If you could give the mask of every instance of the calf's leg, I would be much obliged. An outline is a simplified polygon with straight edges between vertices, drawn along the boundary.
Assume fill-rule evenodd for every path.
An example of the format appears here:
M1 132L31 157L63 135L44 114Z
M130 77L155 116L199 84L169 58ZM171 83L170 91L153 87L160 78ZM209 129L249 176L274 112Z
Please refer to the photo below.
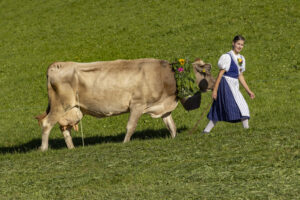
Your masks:
M167 113L169 114L164 115L162 118L170 133L171 133L171 137L174 138L175 138L176 134L176 127L171 115L171 113Z

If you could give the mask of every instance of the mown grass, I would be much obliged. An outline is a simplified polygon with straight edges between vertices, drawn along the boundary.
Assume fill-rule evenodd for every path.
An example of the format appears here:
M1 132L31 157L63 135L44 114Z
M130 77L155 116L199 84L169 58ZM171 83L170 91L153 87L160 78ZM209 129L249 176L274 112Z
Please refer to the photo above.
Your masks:
M300 59L300 39L299 35L300 23L300 4L298 0L234 1L169 1L130 1L117 0L107 1L13 1L1 0L0 5L0 134L0 199L299 199L300 191L300 133L299 129L300 105ZM210 135L200 135L208 120L203 119L195 133L189 135L188 132L211 101L210 93L202 94L202 104L199 110L187 112L179 105L172 115L179 131L178 136L172 140L161 120L143 116L140 120L132 142L122 145L128 114L99 120L86 116L83 121L83 125L86 147L81 147L80 133L73 133L76 149L71 151L66 149L63 138L57 127L51 132L50 141L51 149L45 153L37 151L40 141L40 129L33 117L46 109L47 102L46 81L45 75L47 66L55 61L73 61L86 62L99 60L130 59L149 57L171 60L176 57L198 57L213 64L215 76L218 72L216 65L219 56L230 49L230 41L235 34L243 34L247 40L243 53L247 61L246 80L256 95L255 101L246 97L251 111L250 130L244 131L240 124L219 123Z

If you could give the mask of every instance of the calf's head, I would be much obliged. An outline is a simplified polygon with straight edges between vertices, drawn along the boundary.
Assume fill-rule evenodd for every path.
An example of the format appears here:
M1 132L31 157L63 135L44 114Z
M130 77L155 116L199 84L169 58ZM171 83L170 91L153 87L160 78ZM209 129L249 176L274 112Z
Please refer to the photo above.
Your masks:
M211 70L212 66L213 65L204 63L201 59L196 59L192 64L196 79L196 82L201 92L205 92L213 89L215 83L215 79L214 78L211 74Z

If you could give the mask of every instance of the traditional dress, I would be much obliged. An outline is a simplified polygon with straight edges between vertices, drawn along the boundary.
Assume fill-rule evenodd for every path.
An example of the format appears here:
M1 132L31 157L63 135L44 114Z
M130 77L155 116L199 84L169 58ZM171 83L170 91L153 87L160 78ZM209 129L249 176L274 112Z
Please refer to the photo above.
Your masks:
M241 54L235 55L233 51L231 51L221 56L218 62L218 67L226 71L221 79L217 93L217 99L213 103L209 113L208 112L207 118L215 122L219 121L234 122L239 122L245 119L249 119L250 115L248 106L243 96L239 90L239 79L238 81L239 74L245 71L245 59ZM238 62L238 59L242 59L242 63L241 66Z

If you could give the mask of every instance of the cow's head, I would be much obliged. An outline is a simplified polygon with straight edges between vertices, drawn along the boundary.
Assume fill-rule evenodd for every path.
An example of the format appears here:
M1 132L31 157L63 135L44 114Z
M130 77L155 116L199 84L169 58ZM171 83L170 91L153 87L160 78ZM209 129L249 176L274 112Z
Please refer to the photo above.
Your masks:
M214 78L211 74L211 70L212 66L213 65L204 63L201 59L197 59L192 63L194 72L196 77L196 82L201 92L205 92L213 89L215 83L215 79Z

